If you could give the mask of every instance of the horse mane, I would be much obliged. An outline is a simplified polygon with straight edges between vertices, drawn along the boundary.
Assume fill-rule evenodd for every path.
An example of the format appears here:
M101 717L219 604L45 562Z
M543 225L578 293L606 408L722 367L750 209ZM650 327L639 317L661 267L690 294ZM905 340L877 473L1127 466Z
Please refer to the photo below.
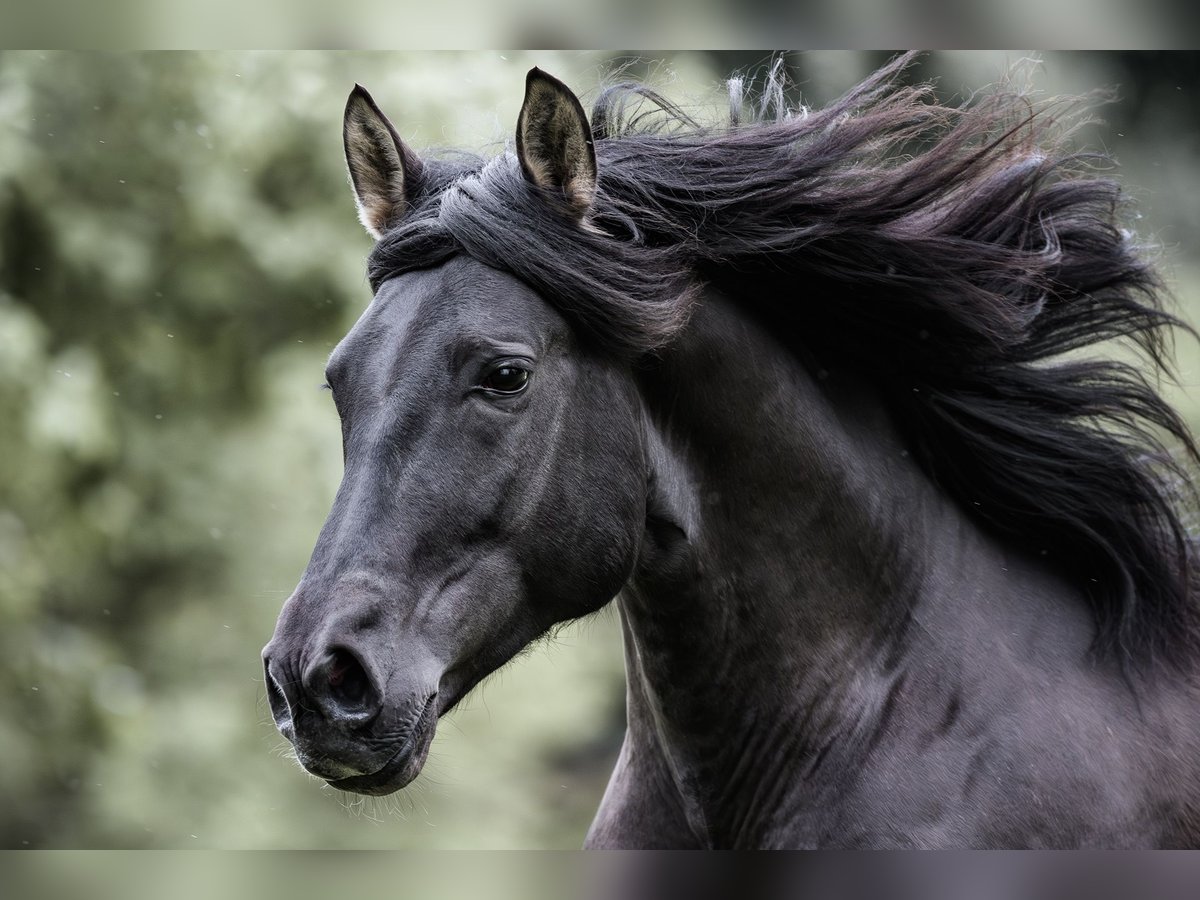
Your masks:
M715 285L829 368L849 367L875 380L918 462L976 520L1011 543L1054 563L1083 588L1096 617L1098 650L1115 654L1122 663L1184 665L1195 658L1197 628L1195 548L1181 517L1198 449L1181 418L1160 395L1144 368L1113 358L1103 342L1121 338L1147 357L1155 376L1167 373L1170 331L1186 325L1164 310L1162 287L1144 250L1120 224L1124 201L1118 184L1100 172L1107 160L1071 150L1068 137L1089 104L1075 100L1035 101L1003 84L959 106L942 105L929 84L904 85L909 56L898 58L822 110L789 111L779 65L772 71L758 111L746 116L742 81L731 79L729 123L705 127L642 85L616 84L601 91L591 117L601 180L585 226L555 211L524 179L513 154L432 163L412 214L379 242L368 263L371 285L463 252L517 276L559 307L585 336L610 352L635 359L661 352L685 324L703 284Z

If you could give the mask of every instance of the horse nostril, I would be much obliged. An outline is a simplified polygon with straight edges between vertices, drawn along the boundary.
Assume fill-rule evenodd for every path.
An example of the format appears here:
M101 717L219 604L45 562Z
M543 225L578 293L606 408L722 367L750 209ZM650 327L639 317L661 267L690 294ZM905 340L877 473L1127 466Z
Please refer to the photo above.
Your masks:
M359 662L349 651L338 649L332 653L328 669L328 684L332 695L347 705L361 705L366 698L370 688L368 676Z
M359 656L344 647L331 647L319 662L310 669L305 679L306 693L330 722L353 727L360 727L373 719L381 707L380 696Z

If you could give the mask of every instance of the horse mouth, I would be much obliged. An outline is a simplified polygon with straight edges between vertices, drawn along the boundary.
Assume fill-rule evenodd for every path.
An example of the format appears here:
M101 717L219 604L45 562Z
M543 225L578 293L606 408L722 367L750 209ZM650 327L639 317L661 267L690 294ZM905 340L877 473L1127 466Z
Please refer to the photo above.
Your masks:
M393 755L376 772L336 779L326 779L329 785L343 791L373 796L387 795L401 789L413 781L421 771L431 745L437 711L434 701L437 695L433 694L427 700L421 711L413 721L406 738L402 740Z

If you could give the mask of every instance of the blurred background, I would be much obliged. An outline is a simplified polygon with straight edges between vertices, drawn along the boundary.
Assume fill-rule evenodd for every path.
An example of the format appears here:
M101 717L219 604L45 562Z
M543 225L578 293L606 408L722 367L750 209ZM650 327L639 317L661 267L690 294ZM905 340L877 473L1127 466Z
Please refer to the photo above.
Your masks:
M349 88L362 82L414 147L459 146L500 152L513 131L527 69L536 64L565 79L587 100L618 65L692 107L717 109L719 79L737 70L760 79L769 60L764 53L500 52L0 53L0 845L8 847L578 847L599 800L623 732L624 687L618 626L611 609L540 644L495 676L441 724L425 774L394 798L353 801L300 772L270 721L258 655L303 568L340 477L340 436L332 401L320 389L325 357L369 301L363 263L371 242L357 223L342 160L339 120ZM1138 233L1157 244L1182 316L1200 325L1200 55L1082 52L1044 54L1036 84L1050 94L1117 85L1122 96L1080 140L1114 153L1139 212ZM813 51L788 55L795 103L820 104L842 92L889 57L886 53ZM1022 53L935 53L914 69L913 78L936 77L944 97L962 97L995 81ZM1200 425L1200 356L1192 339L1179 338L1181 386L1168 389L1193 426Z

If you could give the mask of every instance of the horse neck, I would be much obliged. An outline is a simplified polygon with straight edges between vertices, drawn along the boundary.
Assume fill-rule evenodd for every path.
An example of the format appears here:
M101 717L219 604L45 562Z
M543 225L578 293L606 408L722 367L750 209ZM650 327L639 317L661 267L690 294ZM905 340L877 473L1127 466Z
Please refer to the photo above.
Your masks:
M643 385L652 475L648 547L632 582L628 607L634 619L679 613L671 632L703 623L714 650L749 644L757 661L778 662L763 650L786 638L787 655L804 665L829 642L853 644L836 648L836 656L852 664L865 647L896 638L895 626L911 613L928 578L928 551L964 533L958 509L935 489L913 461L872 389L850 374L807 369L789 349L727 300L711 296L699 309L683 336ZM678 543L664 537L659 522L678 525Z
M902 677L912 649L911 631L943 633L950 642L971 629L965 597L1002 594L1011 587L1005 558L927 478L910 457L872 389L845 373L810 372L764 328L727 301L713 296L702 303L680 340L643 381L652 474L649 522L642 559L620 601L626 640L630 739L660 752L689 808L692 828L713 828L712 816L731 815L745 797L762 795L747 779L796 781L796 765L814 767L843 747L860 746ZM942 672L954 673L956 663L942 663Z

